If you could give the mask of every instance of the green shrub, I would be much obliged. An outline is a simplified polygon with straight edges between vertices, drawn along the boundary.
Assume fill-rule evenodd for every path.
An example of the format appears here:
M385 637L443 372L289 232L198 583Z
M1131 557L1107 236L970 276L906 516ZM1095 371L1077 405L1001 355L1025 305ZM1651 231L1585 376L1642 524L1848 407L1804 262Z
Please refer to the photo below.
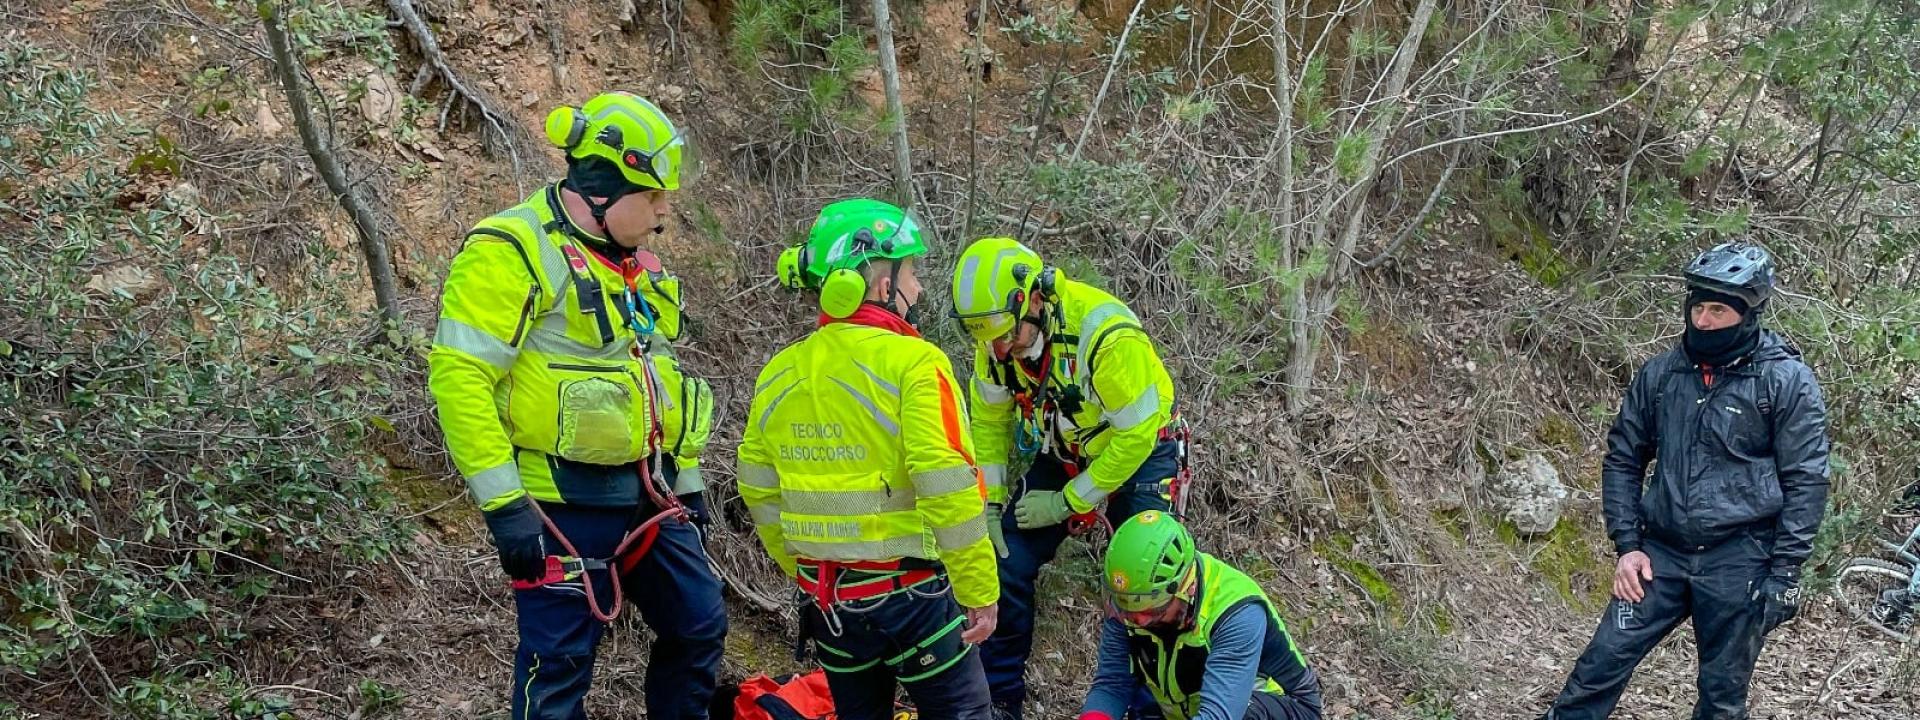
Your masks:
M314 297L290 300L267 284L288 268L253 268L206 249L190 230L202 211L167 193L172 166L135 160L156 145L141 128L86 108L91 79L34 45L0 42L0 186L10 188L0 218L10 240L0 248L0 391L0 544L0 683L95 682L98 672L63 672L65 666L100 662L115 672L144 677L188 659L222 665L221 648L245 639L236 629L275 587L308 593L326 574L390 556L409 531L397 518L379 463L360 452L365 435L397 399L390 377L414 357L395 350L359 346L374 321L369 313L349 313L340 289L364 286L357 276L334 277L320 260L300 272L319 289ZM163 677L89 695L111 696L135 717L199 717L180 709L184 697ZM393 336L403 348L420 341Z

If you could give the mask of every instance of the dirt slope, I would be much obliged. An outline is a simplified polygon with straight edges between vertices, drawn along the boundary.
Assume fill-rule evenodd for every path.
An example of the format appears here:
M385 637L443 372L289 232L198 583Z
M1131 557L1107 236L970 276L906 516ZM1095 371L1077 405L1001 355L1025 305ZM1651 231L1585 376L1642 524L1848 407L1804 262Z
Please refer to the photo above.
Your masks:
M1459 212L1451 233L1412 265L1370 276L1362 288L1373 323L1339 338L1327 385L1348 390L1296 424L1279 421L1277 393L1214 399L1207 341L1172 328L1152 292L1136 302L1196 401L1203 489L1195 513L1208 547L1252 570L1275 595L1326 681L1332 718L1524 718L1540 712L1591 631L1610 566L1598 532L1597 447L1619 382L1616 368L1574 363L1562 337L1516 330L1506 319L1559 297L1509 261L1473 213ZM419 57L396 28L397 64L388 70L336 41L309 67L392 227L412 321L430 327L438 276L467 224L515 200L558 166L537 133L547 109L609 87L643 92L695 129L712 167L659 249L689 283L699 327L686 353L739 415L757 365L808 321L766 278L774 252L821 202L883 185L884 159L840 132L800 144L783 135L767 81L728 59L729 2L644 2L632 32L613 20L617 3L422 2L454 66L523 127L520 174L505 153L488 151L475 119L434 80L408 100ZM317 708L371 676L405 691L403 718L501 716L512 650L512 604L477 522L426 434L395 442L396 485L419 511L418 553L386 571L279 608L254 634L259 657L235 659L256 685L305 688ZM306 169L281 98L250 51L265 44L245 23L228 35L219 7L199 2L96 0L65 4L38 1L16 32L75 51L105 79L104 103L178 137L184 153L200 160L185 180L228 209L254 263L279 274L312 260L279 242L302 236L280 225L306 224L339 249L352 239ZM1755 680L1755 718L1920 718L1916 655L1854 631L1821 599L1773 639ZM901 46L920 169L945 197L967 182L966 0L930 0L908 9ZM1092 656L1088 630L1096 620L1091 551L1072 543L1043 581L1050 594L1033 671L1045 689L1036 718L1073 717ZM1575 491L1562 532L1522 539L1497 517L1479 467L1481 449L1544 452ZM982 105L981 175L1023 158L1036 68L1050 59L995 31L988 38L1000 57ZM711 543L727 575L761 596L784 597L747 527L727 471L738 420L724 425L714 451L728 522ZM1682 718L1691 704L1692 646L1684 630L1649 658L1617 718ZM726 677L793 669L786 619L735 596ZM593 705L605 717L638 717L647 633L629 619L604 648ZM332 0L328 4L385 17L378 3ZM863 76L857 94L877 103L878 82ZM1650 337L1621 360L1645 358L1658 348ZM1092 75L1102 59L1075 55L1074 68ZM992 207L1017 214L1023 199L1006 197Z

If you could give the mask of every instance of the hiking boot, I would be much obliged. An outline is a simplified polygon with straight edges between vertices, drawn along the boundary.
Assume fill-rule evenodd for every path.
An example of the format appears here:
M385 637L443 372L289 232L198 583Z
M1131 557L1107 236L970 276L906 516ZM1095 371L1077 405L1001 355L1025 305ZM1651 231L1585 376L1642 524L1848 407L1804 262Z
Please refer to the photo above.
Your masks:
M1883 592L1873 611L1879 621L1891 629L1902 632L1910 630L1915 622L1914 603L1916 598L1904 588L1893 588Z

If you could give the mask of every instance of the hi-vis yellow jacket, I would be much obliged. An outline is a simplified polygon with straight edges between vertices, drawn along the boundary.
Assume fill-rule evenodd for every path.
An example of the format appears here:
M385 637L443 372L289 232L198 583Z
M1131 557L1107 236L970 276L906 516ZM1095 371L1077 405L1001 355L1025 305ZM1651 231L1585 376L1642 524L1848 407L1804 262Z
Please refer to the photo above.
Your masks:
M791 577L797 558L839 561L882 561L904 558L940 560L948 570L957 602L966 607L985 607L998 601L999 587L993 548L987 534L982 481L973 461L965 413L947 356L891 314L868 305L847 320L831 322L776 355L760 373L739 452L738 483L767 551Z
M971 390L972 434L987 482L990 503L1007 501L1006 466L1014 447L1016 424L1028 404L1055 456L1085 463L1082 472L1067 486L1066 497L1072 510L1085 513L1130 479L1152 453L1171 418L1175 397L1170 376L1132 310L1108 293L1062 276L1055 279L1055 310L1050 314L1045 378L1022 367L1018 361L998 362L986 346L977 346Z
M441 312L429 361L429 384L452 458L482 510L492 510L526 494L543 501L610 505L639 503L638 485L610 491L603 476L572 482L555 458L599 466L629 465L663 451L678 466L675 493L701 490L699 462L711 429L713 402L706 381L683 375L667 343L681 332L680 295L677 278L658 271L639 277L634 305L654 332L641 339L630 323L626 279L618 268L593 253L583 241L587 236L567 218L556 186L549 186L515 207L485 219L472 230L452 264L443 288Z

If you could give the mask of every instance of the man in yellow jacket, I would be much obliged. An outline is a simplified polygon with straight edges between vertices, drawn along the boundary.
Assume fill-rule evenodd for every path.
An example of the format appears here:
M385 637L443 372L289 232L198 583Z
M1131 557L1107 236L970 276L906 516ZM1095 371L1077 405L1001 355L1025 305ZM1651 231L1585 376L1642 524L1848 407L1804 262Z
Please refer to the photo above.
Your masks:
M972 456L966 414L949 361L936 346L920 338L911 321L922 290L913 265L926 251L919 226L898 207L872 200L847 200L823 209L805 244L782 254L779 272L784 285L818 291L823 312L817 331L774 356L758 378L739 455L738 484L768 554L810 595L801 624L825 669L839 719L882 720L892 717L895 682L904 685L924 720L988 720L990 703L978 653L971 648L994 631L999 590L984 511L984 488Z
M1134 312L1108 293L1069 278L1012 238L987 238L969 245L956 264L952 286L954 314L976 345L971 391L972 433L988 489L989 513L1001 557L999 576L1004 592L1000 626L982 649L997 716L1019 720L1027 693L1024 677L1035 619L1035 581L1068 533L1069 517L1090 517L1104 502L1106 521L1114 528L1143 511L1170 509L1183 454L1171 378ZM1019 489L1006 486L1006 466L1016 450L1032 460Z
M568 176L472 228L448 272L430 363L430 384L450 453L487 521L505 571L514 581L519 637L510 702L513 719L583 720L597 645L625 590L630 588L644 620L656 633L645 686L647 716L656 720L705 719L727 630L720 584L708 563L696 525L706 514L697 462L710 431L713 403L706 382L682 374L668 344L682 332L680 285L641 244L664 227L672 193L690 181L695 169L686 139L658 107L635 95L613 91L549 114L546 136L567 153Z

